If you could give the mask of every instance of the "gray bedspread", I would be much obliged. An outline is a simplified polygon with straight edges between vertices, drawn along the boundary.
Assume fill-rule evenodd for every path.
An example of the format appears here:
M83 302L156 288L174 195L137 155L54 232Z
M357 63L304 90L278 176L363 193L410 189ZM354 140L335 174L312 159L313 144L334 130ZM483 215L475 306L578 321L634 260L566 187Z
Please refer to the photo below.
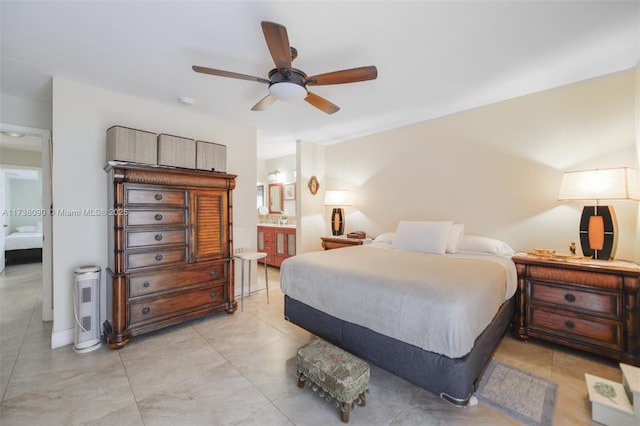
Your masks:
M281 266L281 288L284 294L337 318L363 326L379 333L433 352L453 358L462 357L470 351L476 338L492 320L501 304L515 293L517 277L515 267L510 258L496 255L465 253L438 255L392 250L388 245L373 244L319 252L310 252L287 259Z

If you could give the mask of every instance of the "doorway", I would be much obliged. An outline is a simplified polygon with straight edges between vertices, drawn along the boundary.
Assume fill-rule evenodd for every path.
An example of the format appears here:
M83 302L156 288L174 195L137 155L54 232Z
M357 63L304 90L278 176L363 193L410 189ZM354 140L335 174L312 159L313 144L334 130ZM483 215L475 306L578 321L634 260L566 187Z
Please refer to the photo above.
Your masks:
M42 260L42 317L43 321L52 321L53 317L52 246L52 218L48 212L52 202L51 185L51 145L50 138L51 132L48 130L0 123L0 147L7 155L3 155L0 164L1 168L21 169L40 169L42 194L42 202L38 211L42 213L42 231L43 235ZM5 208L5 195L2 195L0 214ZM36 164L38 156L41 164ZM4 249L1 254L4 258ZM4 227L2 236L4 240Z

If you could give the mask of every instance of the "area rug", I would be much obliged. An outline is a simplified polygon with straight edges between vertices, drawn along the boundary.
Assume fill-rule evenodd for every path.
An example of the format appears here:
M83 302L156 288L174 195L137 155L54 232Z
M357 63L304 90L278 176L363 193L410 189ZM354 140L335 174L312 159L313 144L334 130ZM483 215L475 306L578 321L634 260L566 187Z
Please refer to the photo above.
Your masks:
M525 424L534 426L553 425L554 416L559 385L544 378L532 374L515 367L492 360L481 378L476 395L479 401Z

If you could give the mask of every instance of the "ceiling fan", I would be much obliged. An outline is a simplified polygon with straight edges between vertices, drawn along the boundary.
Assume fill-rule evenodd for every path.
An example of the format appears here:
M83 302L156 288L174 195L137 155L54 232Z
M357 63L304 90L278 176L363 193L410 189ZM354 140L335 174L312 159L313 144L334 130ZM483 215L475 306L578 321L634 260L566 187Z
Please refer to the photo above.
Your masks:
M297 56L297 50L290 46L286 28L279 24L262 20L261 24L267 45L276 67L269 72L268 79L244 74L193 65L192 69L200 73L253 81L269 85L269 94L252 107L252 111L263 111L276 100L294 101L303 99L310 104L328 114L336 113L340 108L329 101L307 90L307 86L314 86L340 84L371 80L378 78L376 66L369 66L336 71L309 77L302 71L292 67L292 62Z

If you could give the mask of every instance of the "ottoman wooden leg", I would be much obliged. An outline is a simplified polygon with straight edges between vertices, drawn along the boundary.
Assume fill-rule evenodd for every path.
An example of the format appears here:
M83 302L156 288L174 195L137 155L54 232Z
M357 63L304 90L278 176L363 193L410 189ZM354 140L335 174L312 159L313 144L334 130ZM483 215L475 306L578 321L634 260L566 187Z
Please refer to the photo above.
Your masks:
M366 406L366 402L365 393L363 392L358 396L358 400L357 401L358 405L362 407Z
M349 414L350 404L348 403L342 403L341 411L342 415L342 422L344 423L348 423L349 421Z
M303 374L304 373L300 373L299 375L298 386L300 388L304 388L305 382L305 378Z

